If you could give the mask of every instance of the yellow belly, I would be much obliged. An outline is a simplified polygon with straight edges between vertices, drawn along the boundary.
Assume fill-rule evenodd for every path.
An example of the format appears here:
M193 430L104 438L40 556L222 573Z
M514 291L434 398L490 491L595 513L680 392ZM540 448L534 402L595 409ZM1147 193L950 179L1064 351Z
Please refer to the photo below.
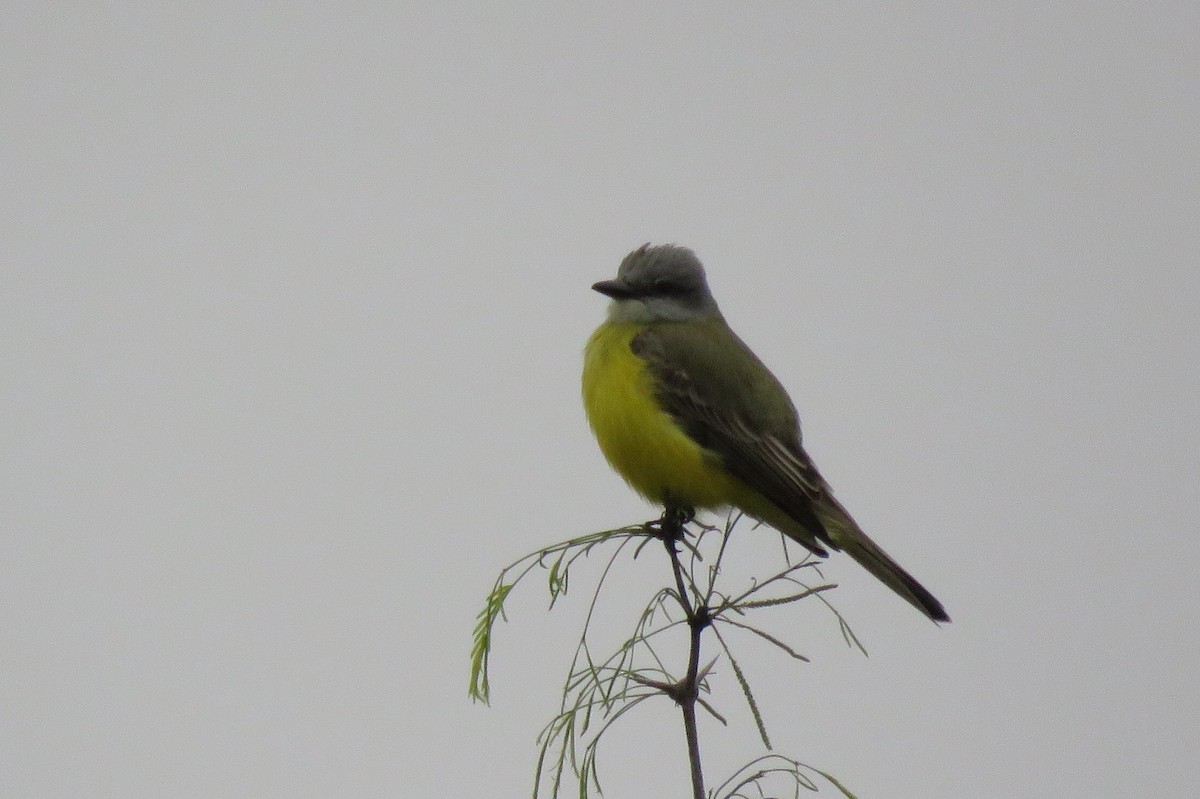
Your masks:
M603 453L613 468L639 493L653 502L683 504L696 508L714 508L733 503L741 488L660 408L652 389L652 377L643 361L632 352L629 342L642 326L628 323L605 323L596 330L586 347L583 376L583 399L590 425Z

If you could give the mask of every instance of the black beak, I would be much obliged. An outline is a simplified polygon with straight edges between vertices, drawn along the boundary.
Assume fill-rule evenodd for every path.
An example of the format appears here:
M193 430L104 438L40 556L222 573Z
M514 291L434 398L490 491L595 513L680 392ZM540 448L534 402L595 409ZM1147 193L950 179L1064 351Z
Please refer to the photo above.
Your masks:
M593 285L592 289L611 298L616 299L627 298L633 296L634 292L626 281L619 279L607 280L598 282Z

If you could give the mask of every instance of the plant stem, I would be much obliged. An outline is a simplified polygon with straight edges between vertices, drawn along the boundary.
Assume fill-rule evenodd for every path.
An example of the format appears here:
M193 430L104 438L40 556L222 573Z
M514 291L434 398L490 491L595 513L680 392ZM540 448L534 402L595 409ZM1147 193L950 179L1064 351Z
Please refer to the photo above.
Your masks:
M681 515L669 507L663 517L663 540L670 558L679 599L687 619L690 636L689 656L686 675L683 681L678 684L674 698L682 712L689 759L694 799L706 799L700 755L696 715L696 706L699 690L698 681L701 635L710 622L707 608L693 606L683 579L683 571L676 546L683 534Z
M696 714L696 704L698 696L698 675L701 627L696 624L689 624L691 643L687 676L685 680L687 687L683 700L680 704L683 718L691 771L694 799L705 799L705 793L700 756Z

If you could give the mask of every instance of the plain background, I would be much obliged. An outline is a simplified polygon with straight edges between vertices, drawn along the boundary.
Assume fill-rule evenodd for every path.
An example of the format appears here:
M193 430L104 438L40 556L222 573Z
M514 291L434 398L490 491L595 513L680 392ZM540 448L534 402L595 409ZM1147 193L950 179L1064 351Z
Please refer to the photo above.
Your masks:
M528 795L539 727L550 718L588 596L584 588L549 615L540 576L513 595L511 622L499 628L490 709L466 699L470 629L498 570L537 546L654 515L608 470L591 439L578 401L579 354L605 303L588 289L642 241L679 242L698 251L728 319L793 392L811 453L860 523L945 602L955 623L936 628L843 557L828 564L835 601L872 653L868 659L844 647L828 614L803 606L774 617L814 662L807 666L752 647L745 660L778 749L832 772L862 797L1193 796L1200 727L1196 508L1200 339L1200 7L1194 3L812 4L389 3L5 4L1 24L0 271L0 794L6 797L329 797ZM624 718L600 758L608 797L684 795L687 786L676 711L663 699ZM713 781L757 750L727 668L717 670L718 703L734 726L704 720ZM617 575L618 594L642 602L655 566L646 558Z

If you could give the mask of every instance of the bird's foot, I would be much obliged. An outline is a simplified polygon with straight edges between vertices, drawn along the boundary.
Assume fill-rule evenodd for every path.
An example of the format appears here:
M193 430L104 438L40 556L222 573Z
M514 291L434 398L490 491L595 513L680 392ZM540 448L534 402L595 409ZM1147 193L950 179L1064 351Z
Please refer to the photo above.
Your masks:
M690 507L669 504L664 507L664 514L658 519L647 524L657 538L670 542L677 542L684 538L686 525L695 518L695 509Z

